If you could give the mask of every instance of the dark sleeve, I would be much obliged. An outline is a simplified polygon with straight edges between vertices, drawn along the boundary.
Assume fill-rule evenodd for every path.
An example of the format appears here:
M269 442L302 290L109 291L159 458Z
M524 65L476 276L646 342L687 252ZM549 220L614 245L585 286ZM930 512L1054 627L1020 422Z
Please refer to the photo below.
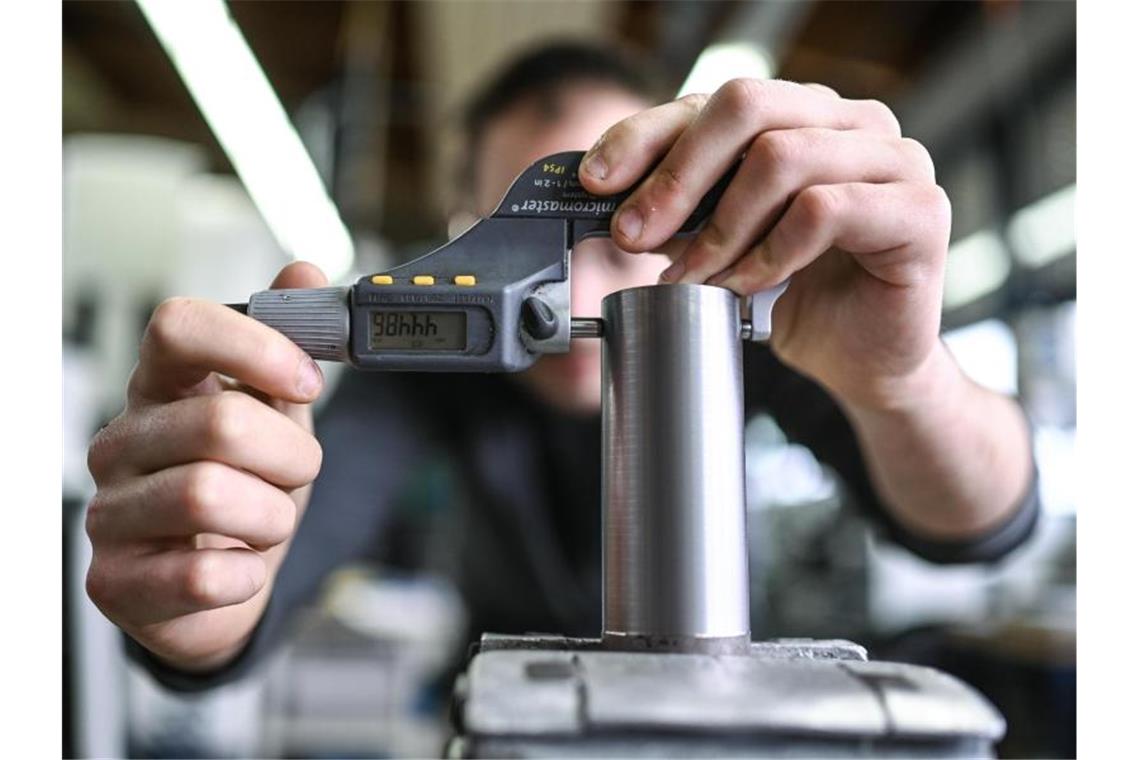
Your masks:
M323 452L322 466L307 509L278 574L266 611L240 655L223 667L206 673L187 673L164 664L131 638L126 636L128 656L148 670L159 683L179 691L205 690L243 677L279 642L295 610L314 596L330 571L367 553L385 526L388 506L403 483L403 476L423 451L427 435L406 390L407 379L345 370L332 398L318 416L316 428Z
M843 481L852 500L890 540L929 561L940 564L991 563L1000 560L1027 540L1035 528L1039 513L1038 478L1035 464L1031 485L1010 518L981 535L963 540L935 540L917 535L903 527L884 506L873 485L853 428L841 409L819 385L783 364L764 345L746 344L744 355L744 375L748 414L767 410L790 440L810 448L818 460L834 469Z

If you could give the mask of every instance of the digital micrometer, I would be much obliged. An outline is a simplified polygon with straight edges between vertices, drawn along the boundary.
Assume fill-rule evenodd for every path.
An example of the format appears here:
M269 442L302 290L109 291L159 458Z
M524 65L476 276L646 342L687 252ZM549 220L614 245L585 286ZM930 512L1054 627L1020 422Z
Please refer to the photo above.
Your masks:
M513 372L529 368L541 354L568 352L572 337L598 337L603 329L599 319L573 319L570 313L570 252L584 238L609 235L612 214L632 191L600 197L587 192L577 180L582 151L557 153L536 161L517 177L494 212L446 244L410 262L360 279L353 286L260 291L237 309L285 334L315 359L343 361L359 369L410 371ZM787 284L752 296L748 319L742 320L742 338L765 340L771 333L771 308ZM704 224L737 170L735 166L704 197L676 235L693 235Z

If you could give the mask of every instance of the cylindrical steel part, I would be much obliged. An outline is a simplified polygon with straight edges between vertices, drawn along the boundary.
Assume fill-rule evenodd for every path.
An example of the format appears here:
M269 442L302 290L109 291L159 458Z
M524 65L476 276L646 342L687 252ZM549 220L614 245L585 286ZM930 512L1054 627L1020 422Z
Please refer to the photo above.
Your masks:
M613 293L603 301L602 411L603 415L603 643L611 647L723 652L745 651L750 640L743 459L743 401L739 303L735 295L723 288L686 284L633 288Z

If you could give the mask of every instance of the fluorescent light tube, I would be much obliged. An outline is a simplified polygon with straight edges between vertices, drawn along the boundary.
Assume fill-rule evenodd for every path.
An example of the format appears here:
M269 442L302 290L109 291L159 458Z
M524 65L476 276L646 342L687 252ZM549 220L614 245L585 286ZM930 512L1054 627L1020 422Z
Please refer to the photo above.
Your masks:
M767 52L760 45L749 42L737 41L709 45L700 55L678 93L678 97L693 93L711 93L731 79L742 77L765 79L771 78L774 68L773 62Z
M1011 268L1009 254L999 235L993 229L982 229L950 245L946 267L943 298L943 308L953 309L970 303L998 289L1008 278Z
M1008 234L1013 252L1018 261L1029 268L1038 268L1075 251L1076 247L1075 213L1076 199L1076 184L1071 184L1026 206L1012 215L1008 227Z
M168 1L137 0L139 7L159 39L279 245L295 258L308 260L322 268L332 282L347 274L353 263L353 242L311 159L253 53L221 0Z

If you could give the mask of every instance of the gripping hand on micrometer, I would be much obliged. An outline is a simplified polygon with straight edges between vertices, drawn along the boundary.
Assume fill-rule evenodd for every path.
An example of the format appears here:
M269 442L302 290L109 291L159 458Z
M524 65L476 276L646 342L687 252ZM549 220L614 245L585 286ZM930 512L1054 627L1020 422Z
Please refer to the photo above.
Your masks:
M128 388L126 409L97 435L89 451L89 466L99 490L88 509L87 528L95 554L88 574L88 593L102 611L154 655L183 670L207 670L226 662L243 646L263 613L276 576L304 510L322 459L309 405L323 389L323 375L311 357L345 360L366 368L441 371L513 371L533 365L539 353L565 351L570 339L569 255L576 242L607 233L614 202L562 205L564 192L581 194L575 174L580 151L548 157L522 176L530 184L504 196L500 209L442 248L404 266L365 278L353 288L330 288L320 270L301 262L288 267L247 306L251 319L226 306L188 298L168 299L151 316ZM688 227L694 231L704 219L698 212ZM532 192L540 178L544 193Z
M880 492L902 522L921 534L957 538L974 534L1002 521L1021 502L1030 483L1031 463L1025 419L1015 402L976 386L962 374L939 337L943 278L950 228L950 204L935 180L933 164L922 144L901 136L899 121L878 101L844 99L824 86L738 78L709 95L692 95L630 116L609 128L584 157L579 176L584 187L595 194L633 192L615 212L611 231L614 242L628 252L659 250L728 168L744 158L702 230L661 275L662 282L719 284L746 296L790 279L790 286L773 308L771 348L779 359L823 385L839 401L856 427Z
M88 507L86 527L94 551L87 577L87 593L104 614L155 656L186 671L209 669L230 660L240 649L260 619L322 463L322 450L313 434L311 404L325 387L322 374L315 362L283 334L215 302L173 297L156 308L145 332L127 390L125 408L92 440L87 461L98 490ZM323 274L311 264L295 263L283 269L271 285L278 289L319 288L327 283Z

